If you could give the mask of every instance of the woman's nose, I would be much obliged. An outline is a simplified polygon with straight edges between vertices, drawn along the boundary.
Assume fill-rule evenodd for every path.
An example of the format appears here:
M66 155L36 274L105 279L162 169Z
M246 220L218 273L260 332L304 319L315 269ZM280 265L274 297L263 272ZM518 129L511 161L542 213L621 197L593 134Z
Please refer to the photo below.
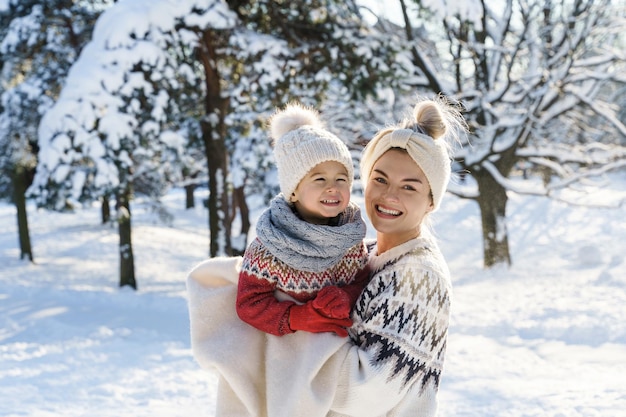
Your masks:
M383 197L387 200L392 201L398 201L398 196L397 192L393 189L391 188L387 188L384 193Z

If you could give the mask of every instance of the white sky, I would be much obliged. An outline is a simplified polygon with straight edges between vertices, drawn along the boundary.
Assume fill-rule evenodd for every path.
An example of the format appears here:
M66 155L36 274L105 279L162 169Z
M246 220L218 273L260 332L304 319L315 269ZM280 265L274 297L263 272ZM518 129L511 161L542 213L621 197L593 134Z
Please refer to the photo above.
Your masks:
M378 16L384 16L389 20L399 25L403 25L403 20L400 6L398 0L357 0L357 3L361 4L371 9L374 14ZM363 12L363 14L366 18L370 18L367 13Z
M441 16L445 14L459 14L467 19L475 22L475 24L481 24L480 19L482 11L482 3L478 0L422 0L422 4ZM378 16L384 16L389 20L399 25L403 26L404 24L399 0L357 0L358 3L368 7ZM409 16L411 17L410 11L416 8L412 0L407 0L405 3L409 9ZM367 17L367 13L363 14Z

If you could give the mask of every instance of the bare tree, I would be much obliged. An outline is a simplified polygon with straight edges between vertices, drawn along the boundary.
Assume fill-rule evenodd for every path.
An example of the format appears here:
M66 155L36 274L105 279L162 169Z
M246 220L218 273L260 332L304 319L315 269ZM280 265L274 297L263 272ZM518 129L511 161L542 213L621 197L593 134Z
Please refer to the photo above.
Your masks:
M431 91L456 97L463 106L471 131L470 142L456 154L459 172L465 180L450 187L451 192L461 197L473 199L479 204L482 220L485 267L511 263L506 224L506 210L509 192L564 198L560 192L583 179L626 166L626 151L618 142L626 135L626 127L618 114L620 106L611 100L620 99L624 105L624 96L617 98L610 92L624 88L625 57L618 44L625 22L623 9L610 0L573 0L553 2L549 0L508 0L497 3L481 1L470 2L463 8L450 7L430 10L418 6L419 16L411 16L406 0L399 0L403 9L406 32L411 48L413 62L426 81L421 85ZM590 117L600 122L590 130ZM422 48L426 41L431 42L428 48Z

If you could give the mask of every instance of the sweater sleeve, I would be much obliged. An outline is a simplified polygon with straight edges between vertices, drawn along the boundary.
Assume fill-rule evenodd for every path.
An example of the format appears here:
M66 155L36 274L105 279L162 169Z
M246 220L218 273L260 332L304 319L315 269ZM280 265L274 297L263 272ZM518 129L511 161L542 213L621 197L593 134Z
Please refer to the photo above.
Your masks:
M364 291L357 307L355 324L351 332L356 344L350 348L344 361L338 384L337 394L333 402L332 411L344 415L354 416L371 415L385 415L391 410L403 408L420 409L419 415L433 415L436 408L436 397L446 344L450 305L448 280L436 272L415 267L409 268L405 267L401 270L395 269L373 279Z
M342 288L348 295L350 299L350 305L354 306L356 302L362 291L369 281L369 276L370 270L367 265L360 269L356 275L351 283L346 285Z
M370 277L370 269L367 264L368 258L368 253L364 243L355 246L348 251L346 255L347 258L353 257L354 261L350 267L345 269L352 272L354 276L347 280L347 284L340 287L349 295L350 305L352 308L355 304L362 291L369 281Z
M291 306L295 304L293 301L280 301L275 298L276 283L256 273L259 269L251 266L254 261L247 259L248 253L245 253L241 271L239 276L236 305L236 311L241 320L260 330L273 335L280 336L294 332L289 325L289 311Z

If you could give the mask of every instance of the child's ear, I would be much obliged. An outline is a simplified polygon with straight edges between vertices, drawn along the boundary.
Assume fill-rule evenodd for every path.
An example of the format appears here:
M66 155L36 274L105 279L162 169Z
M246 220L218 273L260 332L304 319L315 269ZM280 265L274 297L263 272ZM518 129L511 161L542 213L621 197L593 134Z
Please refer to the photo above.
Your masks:
M297 198L294 191L290 196L289 198L289 202L291 203L295 203L297 200Z

